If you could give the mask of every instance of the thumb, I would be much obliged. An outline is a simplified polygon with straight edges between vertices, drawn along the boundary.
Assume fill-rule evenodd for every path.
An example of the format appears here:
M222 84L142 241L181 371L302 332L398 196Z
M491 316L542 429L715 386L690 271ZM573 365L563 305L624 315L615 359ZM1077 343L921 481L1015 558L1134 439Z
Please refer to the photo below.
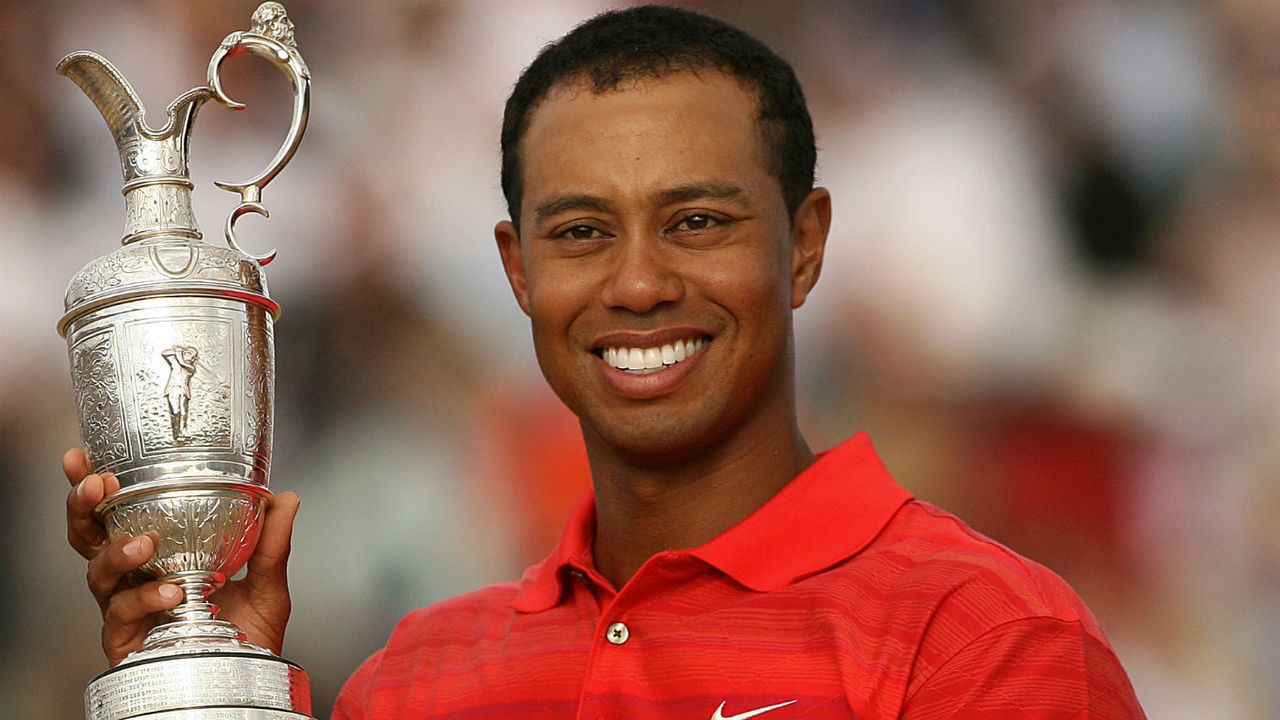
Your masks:
M273 497L267 508L257 547L248 562L246 578L253 582L280 582L284 580L291 547L291 537L295 518L300 505L300 498L295 492L285 492Z

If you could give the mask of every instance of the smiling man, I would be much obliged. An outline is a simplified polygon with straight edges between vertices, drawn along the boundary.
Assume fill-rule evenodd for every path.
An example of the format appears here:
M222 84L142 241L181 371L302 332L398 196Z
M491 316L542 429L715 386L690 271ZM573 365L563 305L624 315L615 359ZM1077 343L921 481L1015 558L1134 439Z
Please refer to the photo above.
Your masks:
M538 362L554 391L579 416L594 486L571 517L558 549L517 582L489 587L410 614L347 683L333 717L348 720L424 718L909 718L1142 718L1124 671L1090 613L1061 579L913 497L891 480L864 435L815 457L796 425L792 316L818 281L830 218L829 193L814 186L815 141L803 96L790 67L759 42L715 20L678 9L643 7L600 15L545 49L522 75L507 104L502 136L503 184L511 215L494 232L515 299L530 319ZM76 487L68 501L73 544L90 557L90 583L106 610L105 645L113 663L136 644L152 613L172 605L159 582L121 590L118 581L152 552L147 538L102 548L87 510L111 487L110 478L86 477L81 455L72 453L65 464ZM289 609L283 568L296 501L286 493L274 504L247 579L222 590L225 615L278 651Z

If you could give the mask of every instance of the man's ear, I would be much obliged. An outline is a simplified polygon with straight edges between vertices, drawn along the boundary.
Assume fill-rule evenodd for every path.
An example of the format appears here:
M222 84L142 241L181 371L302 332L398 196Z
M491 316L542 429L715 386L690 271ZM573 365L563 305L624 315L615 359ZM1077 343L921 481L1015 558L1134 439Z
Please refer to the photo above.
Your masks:
M803 305L809 293L815 285L820 274L831 220L831 200L829 192L824 188L818 187L811 191L794 213L792 225L792 260L791 275L792 293L791 305L794 310Z
M526 315L530 314L529 296L526 270L523 259L519 234L512 222L507 219L497 223L493 231L506 275L518 304Z

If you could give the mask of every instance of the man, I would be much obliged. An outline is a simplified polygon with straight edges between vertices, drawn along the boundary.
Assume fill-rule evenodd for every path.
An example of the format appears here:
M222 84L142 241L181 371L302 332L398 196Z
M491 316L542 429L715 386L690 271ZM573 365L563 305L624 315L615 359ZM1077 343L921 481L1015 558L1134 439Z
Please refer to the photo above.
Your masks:
M502 134L503 182L511 217L494 228L501 258L517 302L530 318L539 366L558 396L578 415L589 455L594 489L572 516L559 548L517 582L485 588L406 616L383 648L356 670L337 702L334 718L744 718L1143 717L1127 678L1090 613L1062 580L912 497L890 480L864 435L816 457L798 430L795 405L792 316L818 280L830 218L830 194L813 186L815 142L804 98L789 66L757 41L717 21L671 8L643 7L597 16L543 51L521 77L508 101ZM82 455L70 452L64 464L76 487L68 501L71 541L90 560L89 583L105 609L104 647L113 664L137 645L155 613L177 602L158 581L126 589L121 580L152 552L147 537L105 546L88 510L112 487L112 479L89 475ZM284 569L297 498L286 492L275 500L246 578L218 592L224 612L260 644L279 651L289 608Z

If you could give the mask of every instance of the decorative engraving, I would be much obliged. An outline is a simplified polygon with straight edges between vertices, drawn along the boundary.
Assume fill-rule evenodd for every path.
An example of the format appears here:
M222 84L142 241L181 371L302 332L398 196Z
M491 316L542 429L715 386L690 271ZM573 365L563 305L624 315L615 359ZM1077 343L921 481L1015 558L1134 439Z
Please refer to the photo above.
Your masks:
M117 146L122 168L122 175L127 182L136 175L137 157L142 151L141 146L142 140L138 134L136 125L128 124L120 128L120 135L117 139Z
M175 134L161 139L144 143L136 136L131 137L119 148L123 164L125 181L141 177L187 175L183 156L176 146L179 137Z
M113 539L157 532L159 540L155 556L141 569L157 577L183 572L221 573L229 576L242 567L252 550L260 530L262 503L250 495L210 495L191 497L158 497L116 507L105 517L109 536Z
M131 189L126 196L126 220L125 237L149 231L163 230L182 235L198 232L193 212L189 188L179 184L154 184Z
M238 256L222 250L205 245L201 245L195 268L192 273L193 276L206 277L239 284L241 281L239 264L243 262L242 256ZM252 282L243 282L248 286L253 287Z
M246 636L234 625L220 620L182 623L168 623L157 627L148 633L144 647L148 645L173 647L182 645L194 640L208 640L213 639L224 640L230 643L244 643L243 647L247 650L255 646L246 642Z
M133 281L140 276L150 275L150 268L146 258L134 252L118 251L84 267L72 280L67 293L68 307L82 299L107 289L116 287Z
M161 356L169 363L170 373L164 392L171 418L172 437L176 444L182 444L186 438L187 419L189 412L191 380L196 370L196 363L199 354L196 348L185 345L176 345L162 351Z
M185 447L201 447L233 450L232 425L235 369L231 350L235 343L228 320L192 318L138 323L128 326L134 362L135 393L143 452L148 455L172 449L176 441ZM188 363L177 350L180 346L187 349Z
M243 255L227 249L183 241L164 240L142 242L127 246L86 266L72 280L67 290L66 303L69 309L104 291L121 292L132 286L161 283L176 279L198 278L209 281L210 288L221 285L265 295L266 287L261 266Z
M115 462L130 459L125 438L123 412L119 397L119 385L116 373L116 358L112 333L106 332L84 339L71 349L71 366L82 437L88 449L92 467L99 470Z
M268 458L272 442L272 415L274 404L274 371L275 365L273 336L267 319L260 314L244 326L246 345L245 349L247 376L245 387L245 452Z

